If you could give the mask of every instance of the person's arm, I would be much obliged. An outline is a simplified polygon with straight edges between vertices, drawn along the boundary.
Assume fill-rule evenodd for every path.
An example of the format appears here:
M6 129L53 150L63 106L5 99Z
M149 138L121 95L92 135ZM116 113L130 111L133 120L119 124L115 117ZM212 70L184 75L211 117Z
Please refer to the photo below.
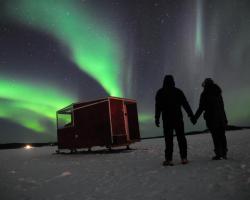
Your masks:
M196 122L196 118L195 120L193 112L183 92L182 93L182 105L189 117L192 123L195 124Z
M160 121L159 121L162 110L161 107L161 100L159 91L158 91L155 98L155 123L158 128L160 124Z
M187 114L188 114L189 118L192 118L194 116L193 113L193 112L185 96L183 92L181 93L182 97L181 96L182 100L182 105Z
M199 120L198 119L204 110L206 108L204 107L205 103L204 100L205 102L204 93L202 93L200 97L199 107L198 108L194 116L195 120Z

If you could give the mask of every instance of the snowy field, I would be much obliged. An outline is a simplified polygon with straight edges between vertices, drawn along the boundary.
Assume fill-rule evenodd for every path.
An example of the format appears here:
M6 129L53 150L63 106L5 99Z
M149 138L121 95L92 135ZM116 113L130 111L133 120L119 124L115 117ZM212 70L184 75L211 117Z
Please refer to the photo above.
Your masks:
M47 147L35 148L28 150L24 149L4 150L0 150L0 200L6 200L13 199L17 200L26 199L43 200L47 199L92 200L96 199L105 200L145 200L149 199L156 200L173 200L177 199L190 200L250 200L250 130L227 132L228 144L229 149L228 160L212 161L211 158L213 156L212 145L210 134L187 136L189 147L189 156L190 164L181 166L175 137L175 149L174 158L175 166L163 167L161 164L164 158L164 144L163 139L157 139L145 140L131 146L134 150L124 151L115 151L111 153L104 151L98 150L94 153L89 154L85 153L73 154L55 154L56 147Z

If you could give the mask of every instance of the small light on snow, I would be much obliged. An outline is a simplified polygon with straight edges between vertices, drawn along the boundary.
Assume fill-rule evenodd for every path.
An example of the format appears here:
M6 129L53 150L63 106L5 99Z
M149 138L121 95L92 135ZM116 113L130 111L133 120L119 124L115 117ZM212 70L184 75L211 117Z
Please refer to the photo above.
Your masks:
M64 172L59 176L62 177L71 175L71 172L67 171Z
M26 145L24 148L28 150L34 148L30 145Z

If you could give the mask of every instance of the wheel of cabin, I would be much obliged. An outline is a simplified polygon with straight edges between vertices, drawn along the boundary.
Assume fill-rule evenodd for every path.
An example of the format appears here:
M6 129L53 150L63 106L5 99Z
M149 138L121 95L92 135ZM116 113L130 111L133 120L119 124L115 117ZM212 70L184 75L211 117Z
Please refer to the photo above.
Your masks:
M130 146L128 144L126 147L126 150L131 150Z
M111 146L106 146L106 147L110 152L112 150Z
M70 153L72 154L77 153L77 149L70 149Z

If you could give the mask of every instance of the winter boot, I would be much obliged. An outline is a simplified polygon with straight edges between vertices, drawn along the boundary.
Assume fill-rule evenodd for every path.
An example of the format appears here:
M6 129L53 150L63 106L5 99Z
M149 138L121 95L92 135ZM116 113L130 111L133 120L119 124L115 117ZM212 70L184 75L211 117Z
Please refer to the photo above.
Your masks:
M163 162L163 166L173 166L174 165L172 160L166 160Z

